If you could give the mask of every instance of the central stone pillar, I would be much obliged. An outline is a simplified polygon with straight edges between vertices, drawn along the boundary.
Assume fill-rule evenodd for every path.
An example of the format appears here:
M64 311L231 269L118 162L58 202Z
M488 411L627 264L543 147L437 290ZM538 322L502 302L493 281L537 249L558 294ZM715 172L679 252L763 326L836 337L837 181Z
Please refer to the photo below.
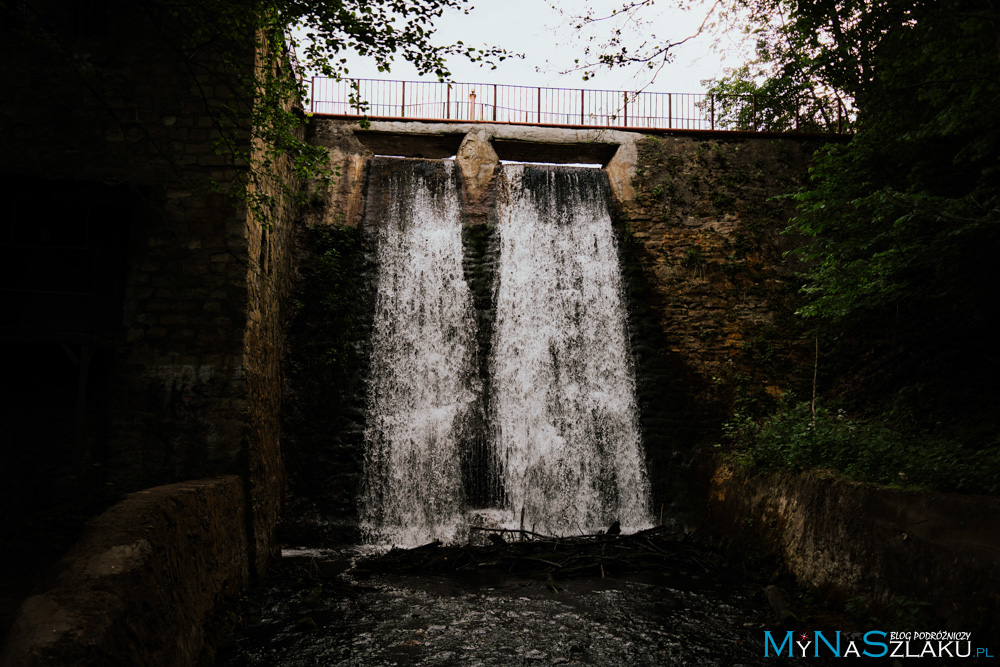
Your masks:
M490 206L491 186L499 160L498 156L491 143L491 138L485 129L477 129L466 134L457 153L456 159L461 172L467 220L469 224L482 224L486 222Z

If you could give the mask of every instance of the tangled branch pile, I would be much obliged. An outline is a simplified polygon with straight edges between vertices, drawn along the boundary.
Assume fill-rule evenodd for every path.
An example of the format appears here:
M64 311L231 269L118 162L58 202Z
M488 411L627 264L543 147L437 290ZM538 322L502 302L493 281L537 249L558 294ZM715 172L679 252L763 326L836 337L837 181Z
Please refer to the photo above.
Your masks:
M565 537L548 536L524 530L472 528L486 535L490 542L489 546L460 545L446 546L437 541L410 549L395 549L361 563L354 570L354 574L394 573L444 573L498 570L510 573L546 575L550 586L556 588L552 577L598 576L602 577L650 569L667 570L677 573L706 573L715 565L680 533L661 526L631 534L610 534L604 533Z

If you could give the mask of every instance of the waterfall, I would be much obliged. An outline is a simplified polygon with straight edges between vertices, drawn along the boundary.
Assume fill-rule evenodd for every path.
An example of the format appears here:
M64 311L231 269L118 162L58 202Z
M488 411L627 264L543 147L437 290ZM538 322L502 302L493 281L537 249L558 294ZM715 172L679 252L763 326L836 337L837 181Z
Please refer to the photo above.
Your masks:
M460 207L456 189L453 163L375 159L371 167L373 178L378 176L381 199L371 195L364 225L376 228L377 287L368 391L365 468L361 501L361 528L369 541L412 546L435 539L454 541L460 537L464 519L464 498L461 474L461 450L479 405L481 388L476 357L475 318L470 291L463 274Z
M629 350L623 292L616 246L607 205L606 175L597 170L506 165L502 174L497 210L500 251L496 288L496 316L491 362L492 430L508 508L519 524L522 510L525 527L552 534L595 532L618 520L625 530L649 527L648 502L649 490L636 415L635 383Z
M496 254L492 293L485 308L493 307L492 334L477 342L477 310L463 270L462 223L453 162L376 158L372 164L364 226L374 232L377 270L376 298L367 402L365 467L361 499L361 527L368 541L411 546L433 540L460 541L467 533L465 488L494 489L485 503L502 509L505 523L551 534L595 532L618 520L626 531L649 527L648 484L637 422L637 409L617 251L608 209L606 175L596 170L505 165L499 178L492 246ZM462 475L496 476L482 484L471 484ZM481 351L489 350L488 363L479 363Z

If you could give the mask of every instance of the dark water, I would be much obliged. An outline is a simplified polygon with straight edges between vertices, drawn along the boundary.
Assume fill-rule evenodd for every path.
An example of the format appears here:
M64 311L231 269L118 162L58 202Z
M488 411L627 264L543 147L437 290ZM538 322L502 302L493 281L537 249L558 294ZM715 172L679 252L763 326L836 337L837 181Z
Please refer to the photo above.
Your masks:
M218 659L226 667L333 665L383 666L394 665L763 665L763 627L769 617L756 588L721 570L701 575L633 574L623 578L580 578L555 581L557 592L542 577L520 577L494 572L459 576L381 575L357 578L349 570L357 551L286 551L279 575L248 599L242 621Z

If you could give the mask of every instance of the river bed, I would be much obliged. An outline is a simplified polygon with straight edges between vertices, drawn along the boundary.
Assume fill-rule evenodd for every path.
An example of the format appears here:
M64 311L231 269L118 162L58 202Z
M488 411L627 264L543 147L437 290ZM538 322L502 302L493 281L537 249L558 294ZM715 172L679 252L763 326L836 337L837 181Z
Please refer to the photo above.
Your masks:
M770 614L756 587L725 570L703 574L633 573L623 577L589 577L556 581L491 571L460 575L353 575L352 567L364 553L357 550L286 550L279 575L247 599L242 623L231 635L217 663L229 667L287 667L341 665L373 667L396 665L630 665L757 665L763 661L763 631Z

